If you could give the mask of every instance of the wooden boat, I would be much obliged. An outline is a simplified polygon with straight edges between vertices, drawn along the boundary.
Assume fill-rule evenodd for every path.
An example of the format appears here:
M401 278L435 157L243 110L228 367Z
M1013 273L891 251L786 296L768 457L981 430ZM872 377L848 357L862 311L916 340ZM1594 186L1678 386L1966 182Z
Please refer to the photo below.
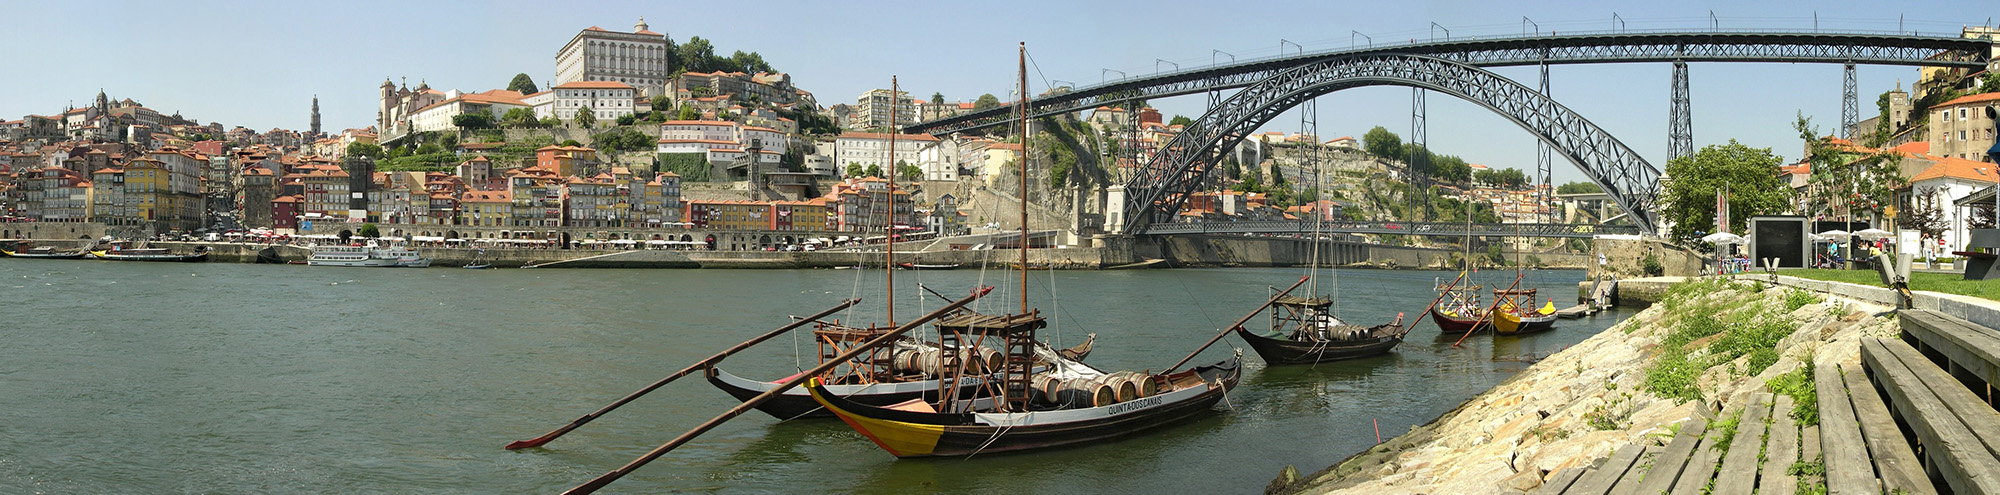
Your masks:
M3 254L8 257L21 258L46 259L82 259L86 254L82 252L72 252L58 251L51 247L37 247L18 251L4 250L0 250L0 254Z
M968 376L955 386L942 386L935 375L916 368L925 363L908 361L925 355L923 351L938 348L906 339L897 344L898 348L886 354L887 366L876 369L866 366L845 366L821 377L824 385L831 393L858 403L885 406L916 400L934 402L940 399L939 390L956 389L962 393L986 385L986 376ZM757 406L758 410L781 420L834 416L831 412L823 409L804 388L795 388ZM797 374L774 381L763 381L741 377L714 366L706 370L706 377L711 384L739 400L748 400L774 388ZM1075 355L1078 361L1089 354L1094 342L1094 334L1082 344L1055 352L1062 356ZM826 346L824 350L838 352L852 346ZM855 333L855 337L871 337L879 332ZM989 351L983 359L990 361L994 356ZM943 356L927 354L934 357L953 358L947 353ZM815 329L816 337L823 337L820 330Z
M896 265L903 269L916 270L955 270L961 266L958 264L920 264L907 262Z
M493 267L490 263L480 263L474 262L461 267L467 269L488 269Z
M1402 342L1401 315L1394 322L1368 327L1344 323L1330 314L1331 299L1326 297L1306 298L1285 296L1272 303L1272 327L1268 333L1257 333L1240 326L1234 329L1266 363L1274 365L1312 364L1380 355L1386 353Z
M1239 381L1240 356L1219 363L1152 378L1163 389L1155 395L1093 407L1062 408L1057 404L1044 404L1024 410L1004 412L939 412L928 402L914 401L888 406L864 404L838 396L815 380L805 385L814 398L856 430L898 458L942 456L966 456L981 453L996 453L1092 443L1158 428L1208 412ZM955 401L963 405L973 401Z
M171 254L166 249L156 248L143 248L139 249L124 249L108 251L92 251L91 255L99 259L118 261L178 262L199 262L206 261L209 252L205 249L193 254Z
M1551 330L1557 317L1552 301L1546 302L1542 308L1533 309L1536 298L1536 289L1495 291L1495 298L1506 298L1494 312L1492 326L1496 334L1505 335L1517 335L1534 333Z

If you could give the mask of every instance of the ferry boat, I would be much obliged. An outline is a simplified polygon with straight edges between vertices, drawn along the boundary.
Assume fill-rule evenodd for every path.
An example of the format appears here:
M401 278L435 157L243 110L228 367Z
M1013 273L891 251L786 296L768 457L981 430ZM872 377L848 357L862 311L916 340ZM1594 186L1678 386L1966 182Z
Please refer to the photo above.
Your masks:
M390 247L364 246L322 245L313 247L307 264L311 266L384 267L427 267L432 259L421 257L419 253L412 249Z

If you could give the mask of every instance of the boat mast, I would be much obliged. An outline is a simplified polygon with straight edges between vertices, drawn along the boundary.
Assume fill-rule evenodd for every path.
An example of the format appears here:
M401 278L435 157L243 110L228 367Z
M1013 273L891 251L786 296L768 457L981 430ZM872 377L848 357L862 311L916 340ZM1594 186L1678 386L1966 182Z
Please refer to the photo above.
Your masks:
M894 252L896 172L896 140L898 131L896 110L900 102L897 77L892 74L891 101L889 107L889 116L888 157L889 165L887 198L888 204L885 240L885 264L887 315L888 325L895 326L894 293Z
M1028 284L1028 257L1029 237L1027 204L1028 200L1029 131L1028 124L1028 90L1026 74L1025 41L1019 44L1019 81L1020 97L1018 106L1022 152L1019 201L1021 206L1020 213L1021 229L1020 246L1021 264L1020 268L1021 278L1021 314L1029 313L1027 288Z

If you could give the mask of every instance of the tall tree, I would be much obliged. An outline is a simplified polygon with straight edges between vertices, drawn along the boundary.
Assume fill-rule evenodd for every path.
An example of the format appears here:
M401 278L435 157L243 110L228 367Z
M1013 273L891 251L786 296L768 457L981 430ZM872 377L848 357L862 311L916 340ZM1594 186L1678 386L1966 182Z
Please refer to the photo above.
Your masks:
M932 96L931 103L935 105L941 105L945 102L944 97L941 92L935 92Z
M1001 106L998 98L992 94L988 93L982 95L976 99L974 106L975 110L984 110Z
M594 114L590 107L586 106L578 109L574 117L575 123L587 129L593 127L596 122Z
M1728 144L1706 146L1692 155L1674 159L1667 164L1666 174L1672 177L1663 194L1661 213L1663 220L1673 224L1670 235L1677 241L1686 244L1695 242L1705 233L1713 230L1717 219L1716 204L1717 193L1727 184L1730 191L1728 203L1732 218L1743 219L1758 215L1783 211L1790 205L1793 190L1776 175L1782 158L1771 153L1770 148L1751 148L1732 139ZM1747 222L1734 221L1731 228L1739 233L1747 230Z
M1363 147L1366 151L1379 157L1387 158L1400 159L1404 157L1403 146L1399 136L1383 127L1377 126L1363 135Z
M1848 219L1871 217L1882 212L1882 207L1891 204L1895 191L1907 184L1898 167L1901 157L1898 153L1887 149L1866 153L1848 145L1836 144L1819 134L1818 129L1801 113L1793 125L1806 145L1806 162L1810 163L1813 195L1807 205L1806 215L1829 214Z
M524 94L529 94L539 92L535 84L532 80L530 76L524 73L518 73L511 81L506 89Z
M1175 125L1190 125L1193 123L1193 119L1182 115L1174 115L1169 121L1168 125L1172 126Z
M698 36L693 36L685 43L679 46L679 54L683 69L690 72L712 72L718 68L714 66L715 60L714 49L709 41Z

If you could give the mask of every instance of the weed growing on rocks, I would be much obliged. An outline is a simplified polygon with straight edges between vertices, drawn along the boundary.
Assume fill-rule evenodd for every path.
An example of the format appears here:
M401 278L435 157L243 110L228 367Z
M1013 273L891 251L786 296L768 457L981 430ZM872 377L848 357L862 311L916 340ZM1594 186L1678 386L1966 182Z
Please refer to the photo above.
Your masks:
M1793 288L1788 290L1785 296L1785 305L1787 313L1794 311L1801 307L1821 302L1822 298L1813 292L1797 288Z
M1756 297L1721 297L1702 299L1703 295L1732 288L1733 284L1719 280L1696 279L1670 288L1663 301L1672 305L1669 309L1684 316L1670 324L1672 329L1661 341L1652 362L1646 367L1644 388L1662 397L1698 401L1704 397L1697 384L1699 377L1712 367L1727 364L1730 376L1759 374L1779 360L1776 344L1792 333L1797 326L1784 312ZM1713 336L1704 346L1692 346L1696 342ZM1735 361L1743 356L1748 356L1740 368ZM1794 296L1787 294L1787 306Z
M1718 451L1727 452L1730 444L1734 438L1740 422L1742 412L1740 409L1726 419L1718 420L1711 427L1719 432L1717 438L1720 440L1712 445L1713 449Z
M1773 377L1765 383L1773 392L1793 397L1794 407L1790 415L1802 426L1811 426L1819 423L1817 396L1811 365L1813 358L1809 355L1802 359L1802 365L1795 370Z

